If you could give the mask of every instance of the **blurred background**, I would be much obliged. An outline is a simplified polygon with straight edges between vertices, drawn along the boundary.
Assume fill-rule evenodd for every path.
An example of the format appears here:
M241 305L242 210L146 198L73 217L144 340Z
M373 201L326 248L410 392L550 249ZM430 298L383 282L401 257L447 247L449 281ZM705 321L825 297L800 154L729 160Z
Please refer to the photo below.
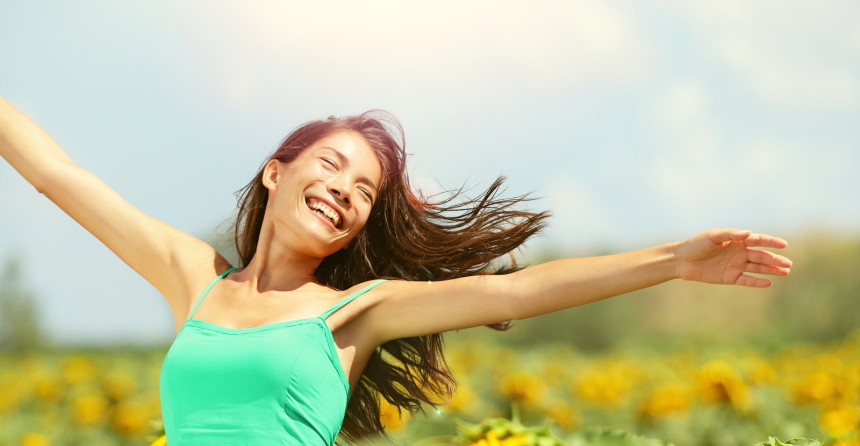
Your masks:
M531 3L500 1L410 3L390 1L318 3L255 0L247 2L85 1L0 2L0 94L42 126L75 159L145 212L180 229L213 242L224 239L235 205L235 195L288 132L308 120L381 108L396 114L405 128L413 185L428 195L465 185L476 191L505 174L509 195L534 194L533 208L553 210L552 227L518 253L524 263L621 251L682 239L707 228L729 226L770 233L789 239L794 272L765 291L675 283L517 324L504 334L481 328L449 335L453 349L505 350L518 358L525 348L545 354L524 366L547 381L550 372L532 370L559 348L597 368L623 350L645 355L633 368L650 368L685 349L738 353L740 347L764 364L796 357L798 345L848 360L826 367L808 357L792 382L759 384L797 423L774 421L754 432L837 436L822 419L829 409L857 431L857 350L845 347L860 321L856 303L860 286L860 175L860 4L848 1L574 1ZM154 289L8 167L0 162L0 346L4 348L0 386L1 446L40 437L21 437L32 430L57 444L140 444L157 412L157 370L174 333L170 309ZM685 444L747 444L764 438L679 441L663 424L575 406L568 412L580 414L567 430L602 420ZM464 418L505 412L518 397L499 383L480 399L499 401L495 407L472 407ZM41 426L90 427L85 441ZM805 397L806 379L829 383L823 397ZM559 382L582 382L585 368L571 365L571 374ZM560 401L588 401L581 391L568 389ZM753 387L753 367L732 372ZM630 394L627 403L640 409L649 396ZM712 358L690 361L695 376ZM843 375L807 378L817 368ZM548 409L537 407L533 416L554 419ZM725 410L737 409L723 388Z

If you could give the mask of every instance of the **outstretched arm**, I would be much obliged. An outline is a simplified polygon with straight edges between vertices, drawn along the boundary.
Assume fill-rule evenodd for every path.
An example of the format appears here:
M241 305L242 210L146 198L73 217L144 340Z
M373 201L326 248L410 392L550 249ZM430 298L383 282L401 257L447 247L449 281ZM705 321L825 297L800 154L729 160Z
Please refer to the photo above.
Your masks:
M47 197L101 241L125 262L152 284L166 297L178 320L187 311L189 296L194 296L208 279L225 268L226 264L215 251L205 243L147 215L131 205L93 174L77 165L45 131L6 101L0 97L0 155L41 193Z
M750 273L780 276L788 275L791 261L783 256L755 248L784 248L787 242L775 237L732 229L719 229L704 232L682 242L607 256L558 260L530 267L509 275L497 276L476 276L432 283L394 282L380 286L378 300L366 316L380 335L379 341L414 336L531 317L588 303L655 285L676 278L710 283L762 287L771 285L768 279L751 276Z

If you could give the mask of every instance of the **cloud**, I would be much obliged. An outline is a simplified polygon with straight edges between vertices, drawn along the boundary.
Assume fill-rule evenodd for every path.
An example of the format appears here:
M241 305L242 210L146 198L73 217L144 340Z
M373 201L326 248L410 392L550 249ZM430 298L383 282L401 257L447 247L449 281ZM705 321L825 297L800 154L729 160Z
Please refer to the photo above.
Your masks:
M779 107L831 109L857 109L860 105L860 34L856 25L857 18L860 14L860 4L848 1L839 2L841 7L812 2L758 1L727 0L702 2L666 2L692 22L692 28L721 61L763 101Z
M738 140L727 140L721 116L714 111L713 96L704 84L686 78L670 84L649 114L656 147L646 169L648 182L667 209L671 209L681 225L760 224L765 223L778 230L802 230L816 224L849 230L860 220L860 213L856 206L846 206L845 202L854 201L853 191L860 190L856 169L860 164L860 153L848 143L825 143L815 147L805 146L803 141L770 132L749 133Z
M205 16L196 21L203 39L217 39L220 51L203 56L207 67L205 74L227 101L236 101L238 106L247 106L251 98L259 100L266 89L252 86L261 82L270 87L289 82L304 82L312 86L354 87L426 93L430 97L441 89L468 86L479 90L487 85L509 84L527 90L547 91L635 81L650 73L653 49L633 16L623 8L594 0L578 0L537 5L508 1L406 3L383 0L366 2L306 3L297 4L271 0L262 0L251 3L222 2L198 13ZM264 73L247 74L247 66L255 66Z

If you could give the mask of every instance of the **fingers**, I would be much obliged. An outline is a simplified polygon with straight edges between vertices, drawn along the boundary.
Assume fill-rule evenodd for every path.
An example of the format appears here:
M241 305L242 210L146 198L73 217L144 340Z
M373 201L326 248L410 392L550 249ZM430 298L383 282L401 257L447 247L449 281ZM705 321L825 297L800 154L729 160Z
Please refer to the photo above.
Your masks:
M746 268L746 272L750 273L763 274L778 276L784 276L789 274L790 270L785 267L780 267L772 265L766 264L753 263L749 263Z
M747 252L748 261L757 264L763 264L772 265L783 268L790 268L792 265L792 261L784 256L767 251L753 249L749 249Z
M749 247L761 247L779 249L785 248L787 246L787 242L780 238L764 234L751 234L744 240L745 245Z
M714 229L705 233L711 242L719 244L731 241L741 241L746 239L751 235L751 231L747 230L729 229Z
M767 279L757 277L749 276L745 274L741 274L738 278L736 282L737 285L760 288L765 288L771 286L771 281Z
M745 245L749 247L759 247L781 249L787 247L787 242L783 239L765 234L752 233L752 231L728 228L724 229L717 229L706 232L708 239L715 243L722 243L730 241L744 241Z
M748 275L748 273L757 274L762 274L776 276L787 276L790 272L791 261L783 256L778 255L767 251L753 250L748 250L749 261L746 266L744 273L738 276L735 283L742 286L762 288L771 286L772 282L767 279Z

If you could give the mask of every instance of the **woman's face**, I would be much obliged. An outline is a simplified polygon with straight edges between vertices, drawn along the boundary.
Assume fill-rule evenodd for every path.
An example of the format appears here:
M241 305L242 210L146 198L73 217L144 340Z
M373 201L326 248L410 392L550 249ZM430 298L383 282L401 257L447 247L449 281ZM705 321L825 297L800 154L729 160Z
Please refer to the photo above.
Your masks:
M382 178L382 170L375 152L361 134L344 129L330 134L317 141L299 154L293 162L287 164L273 159L266 164L263 181L269 192L266 215L275 221L275 238L303 254L321 259L346 247L365 225L378 194L378 188Z

